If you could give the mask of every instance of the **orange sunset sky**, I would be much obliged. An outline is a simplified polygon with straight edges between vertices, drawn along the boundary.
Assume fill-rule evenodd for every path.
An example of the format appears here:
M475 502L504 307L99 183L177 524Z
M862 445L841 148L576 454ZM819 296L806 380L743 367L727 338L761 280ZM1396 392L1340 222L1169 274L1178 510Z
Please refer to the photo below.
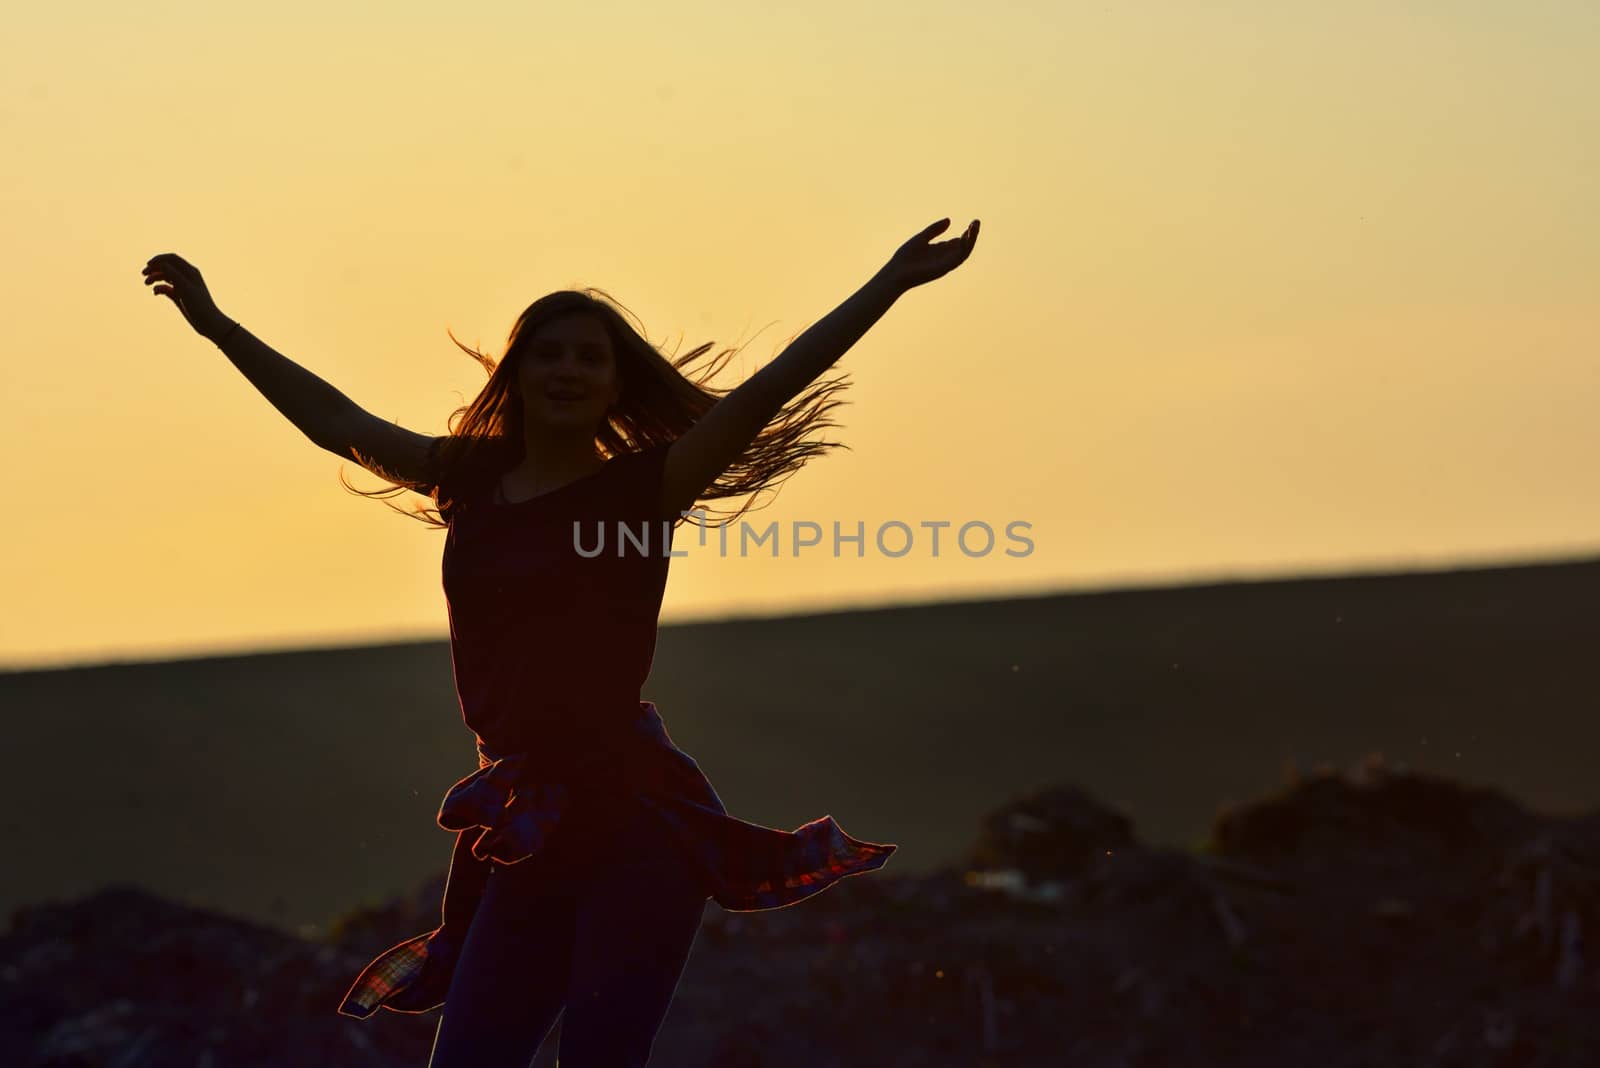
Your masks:
M662 620L1220 578L1460 565L1600 553L1600 313L1597 309L1600 9L1590 3L1033 3L583 4L307 4L261 7L91 3L32 6L9 17L0 74L5 190L4 447L14 516L5 533L0 659L10 667L446 636L439 533L341 488L382 483L306 441L139 273L151 255L174 251L200 267L222 311L372 412L433 435L485 379L445 331L498 357L517 313L549 290L594 284L621 300L668 351L749 343L726 382L749 374L865 282L903 240L936 219L983 220L977 251L952 275L907 294L841 361L854 380L832 439L851 445L802 470L752 522L861 524L986 521L1002 536L994 552L971 558L919 538L906 555L729 557L694 549L674 562ZM1030 555L1005 556L1005 525L1029 522Z

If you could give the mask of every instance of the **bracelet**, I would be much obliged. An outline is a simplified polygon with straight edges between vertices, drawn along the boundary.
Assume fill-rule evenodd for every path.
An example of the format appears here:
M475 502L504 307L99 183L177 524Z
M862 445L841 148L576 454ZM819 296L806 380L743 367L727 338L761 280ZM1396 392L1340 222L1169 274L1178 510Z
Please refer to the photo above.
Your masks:
M217 338L214 343L215 344L220 346L225 339L239 326L239 321L234 321L232 326L222 335Z

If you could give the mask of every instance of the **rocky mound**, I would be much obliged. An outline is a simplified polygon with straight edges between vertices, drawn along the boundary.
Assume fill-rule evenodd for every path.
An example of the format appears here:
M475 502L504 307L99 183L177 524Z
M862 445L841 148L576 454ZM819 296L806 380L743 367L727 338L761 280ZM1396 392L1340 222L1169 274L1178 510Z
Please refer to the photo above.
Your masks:
M1195 853L1141 847L1127 820L1069 785L1019 798L984 818L966 861L922 878L885 870L845 881L793 909L730 914L712 904L651 1062L662 1068L783 1068L822 1065L1394 1065L1398 1066L1591 1065L1600 1046L1600 975L1582 937L1600 921L1600 818L1532 814L1498 793L1412 773L1370 757L1345 774L1326 769L1218 815L1208 849ZM356 973L377 952L436 923L442 875L409 898L349 915L321 942L308 942L218 914L177 907L122 886L73 903L19 909L0 945L0 1063L19 1068L304 1065L425 1065L438 1017L383 1013L365 1022L338 1016L335 1008ZM554 1064L554 1036L534 1064Z

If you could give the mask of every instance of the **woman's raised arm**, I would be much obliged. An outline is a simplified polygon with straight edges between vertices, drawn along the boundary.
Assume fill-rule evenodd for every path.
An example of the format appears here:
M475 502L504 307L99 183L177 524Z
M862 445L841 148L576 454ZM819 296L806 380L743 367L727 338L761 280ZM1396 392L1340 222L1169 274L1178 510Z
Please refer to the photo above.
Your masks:
M195 331L213 342L280 413L317 446L348 456L346 436L360 408L338 389L276 351L218 309L198 269L173 253L154 255L144 268L145 284L154 285L153 294L169 296Z
M980 223L975 219L959 238L931 245L930 239L950 224L946 218L922 230L900 247L888 263L851 297L803 333L768 364L717 403L668 449L663 480L663 504L669 514L690 509L703 491L738 458L779 410L838 360L908 290L943 276L966 260L975 245Z

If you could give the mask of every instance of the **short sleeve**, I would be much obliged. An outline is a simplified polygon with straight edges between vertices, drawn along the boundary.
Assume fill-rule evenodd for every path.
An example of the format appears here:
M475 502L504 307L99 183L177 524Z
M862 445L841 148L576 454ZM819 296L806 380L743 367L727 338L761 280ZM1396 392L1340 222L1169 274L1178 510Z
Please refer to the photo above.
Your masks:
M456 505L454 485L447 485L446 473L444 470L445 458L443 446L447 439L443 436L434 438L428 448L426 463L427 478L435 490L435 503L440 512L441 517L448 523L454 515Z

